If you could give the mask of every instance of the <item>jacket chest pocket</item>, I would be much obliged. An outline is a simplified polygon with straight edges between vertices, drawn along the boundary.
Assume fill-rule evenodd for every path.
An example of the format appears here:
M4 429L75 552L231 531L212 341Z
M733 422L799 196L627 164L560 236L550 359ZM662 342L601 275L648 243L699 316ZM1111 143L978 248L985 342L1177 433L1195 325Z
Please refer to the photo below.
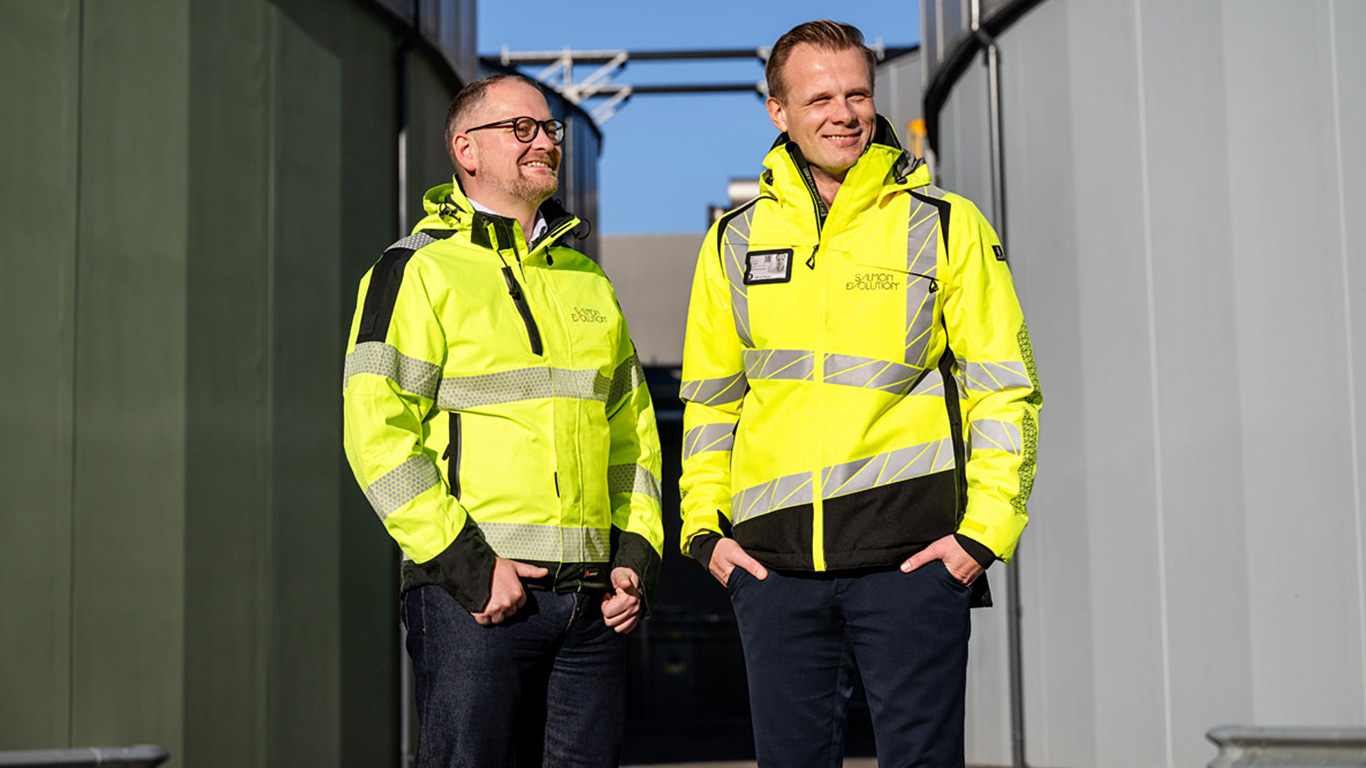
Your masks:
M904 252L894 259L852 253L827 260L833 273L827 283L830 326L839 330L840 337L850 339L865 349L865 355L922 369L930 366L937 306L942 287L932 263L924 273L908 269Z

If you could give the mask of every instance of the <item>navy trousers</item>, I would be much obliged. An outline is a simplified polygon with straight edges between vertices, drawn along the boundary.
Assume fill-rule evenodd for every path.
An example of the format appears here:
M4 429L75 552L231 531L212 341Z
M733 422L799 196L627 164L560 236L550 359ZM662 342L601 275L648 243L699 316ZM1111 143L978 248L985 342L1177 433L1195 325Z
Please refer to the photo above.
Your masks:
M969 634L969 589L951 575L940 561L932 561L909 575L894 569L854 575L780 573L771 569L763 582L738 567L731 574L727 585L739 625L746 665L759 768L833 768L842 765L847 706L854 686L854 674L860 674L867 695L880 768L962 768L964 764L964 701Z
M512 618L491 627L480 626L444 589L428 585L404 593L401 613L407 632L407 647L413 663L420 733L417 760L418 768L560 768L610 768L618 765L624 724L625 637L605 626L600 611L600 593L559 594L528 589L526 603Z

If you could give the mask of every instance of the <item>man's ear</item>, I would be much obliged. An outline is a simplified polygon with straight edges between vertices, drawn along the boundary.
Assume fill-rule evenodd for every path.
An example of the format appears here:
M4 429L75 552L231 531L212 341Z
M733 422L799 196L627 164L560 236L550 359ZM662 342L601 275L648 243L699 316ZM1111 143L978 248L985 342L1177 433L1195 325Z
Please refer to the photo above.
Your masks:
M766 107L772 123L780 132L786 133L788 130L788 126L784 108L781 102L771 96L766 99Z
M478 153L477 146L465 134L457 134L452 140L453 156L458 164L466 173L473 175L477 169L478 161Z

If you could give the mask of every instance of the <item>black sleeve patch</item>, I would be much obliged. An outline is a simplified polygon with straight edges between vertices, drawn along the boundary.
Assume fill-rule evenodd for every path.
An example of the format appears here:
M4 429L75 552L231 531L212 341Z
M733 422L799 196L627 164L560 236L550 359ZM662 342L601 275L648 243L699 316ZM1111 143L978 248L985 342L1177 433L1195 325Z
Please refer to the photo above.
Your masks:
M386 252L373 269L364 302L364 306L356 340L357 344L372 341L382 342L386 339L389 326L406 265L414 251L407 248L393 248Z

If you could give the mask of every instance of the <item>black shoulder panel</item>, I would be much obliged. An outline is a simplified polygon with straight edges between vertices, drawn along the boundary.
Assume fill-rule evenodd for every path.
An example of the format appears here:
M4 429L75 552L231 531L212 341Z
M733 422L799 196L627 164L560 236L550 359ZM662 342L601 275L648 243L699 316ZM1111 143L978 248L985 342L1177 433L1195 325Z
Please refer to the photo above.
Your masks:
M372 270L371 279L367 292L360 324L355 342L360 343L385 340L405 268L414 251L409 248L395 248L386 252Z
M393 244L373 268L356 340L357 344L370 341L384 341L387 336L388 328L407 262L415 251L439 239L449 238L453 233L450 229L418 232Z
M725 214L719 219L717 229L717 247L718 253L723 253L722 245L724 241L726 231L730 228L733 221L739 216L756 205L758 201L765 197L761 195ZM745 237L748 241L749 235L748 226L745 229Z
M949 242L949 236L950 214L952 205L947 200L930 196L916 191L911 191L911 195L915 198L921 201L935 206L939 212L941 232L946 249L948 248ZM946 257L948 253L946 250Z

